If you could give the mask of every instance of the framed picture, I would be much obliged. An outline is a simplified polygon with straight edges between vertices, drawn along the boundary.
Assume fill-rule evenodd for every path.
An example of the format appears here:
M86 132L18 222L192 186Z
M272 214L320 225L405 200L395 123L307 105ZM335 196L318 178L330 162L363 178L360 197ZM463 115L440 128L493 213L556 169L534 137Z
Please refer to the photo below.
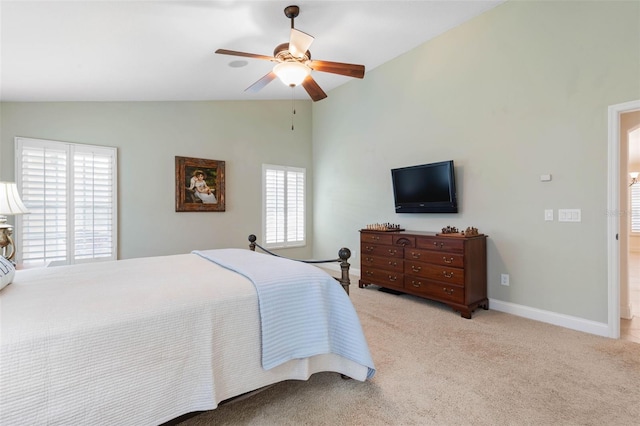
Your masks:
M176 212L225 212L225 162L222 161L175 156L176 190Z

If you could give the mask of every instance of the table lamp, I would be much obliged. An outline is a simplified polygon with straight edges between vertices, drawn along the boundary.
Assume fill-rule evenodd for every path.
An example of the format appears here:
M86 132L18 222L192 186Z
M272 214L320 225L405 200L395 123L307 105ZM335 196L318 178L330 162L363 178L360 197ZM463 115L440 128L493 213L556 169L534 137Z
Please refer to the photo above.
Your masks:
M6 223L7 215L16 215L29 213L19 196L16 184L11 182L0 182L0 255L1 255L12 262L16 252L14 242L11 236L13 229L12 225Z

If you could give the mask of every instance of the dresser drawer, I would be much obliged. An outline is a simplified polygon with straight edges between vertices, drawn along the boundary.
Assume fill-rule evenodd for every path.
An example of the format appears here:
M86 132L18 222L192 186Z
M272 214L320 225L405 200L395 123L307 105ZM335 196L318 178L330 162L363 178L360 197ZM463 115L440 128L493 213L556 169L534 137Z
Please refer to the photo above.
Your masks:
M393 235L393 244L396 245L404 247L415 247L415 237L411 236L399 235Z
M462 268L464 267L464 255L455 253L444 253L437 251L412 248L405 248L405 258L411 260L417 260L419 261L447 266Z
M367 267L366 266L361 268L361 282L369 283L379 285L385 287L389 287L401 289L403 288L404 275L402 273L393 271L387 271L375 268Z
M370 243L364 243L364 241L361 245L361 253L363 257L366 255L381 256L385 257L404 258L404 250L402 247L392 246L387 246L378 244Z
M395 257L380 257L367 254L363 254L361 262L361 266L364 267L366 266L385 270L394 271L402 273L404 269L404 262L401 258Z
M409 291L418 295L422 295L429 298L453 302L455 303L464 304L465 297L464 294L464 287L454 285L450 285L431 281L411 276L405 276L405 290L409 292Z
M361 243L373 243L387 245L393 245L393 235L388 233L376 232L361 232Z
M432 250L462 253L464 252L464 240L451 237L438 238L436 237L418 237L416 240L416 248L420 248Z
M422 278L426 278L442 282L464 286L464 269L443 266L408 260L405 260L405 274Z

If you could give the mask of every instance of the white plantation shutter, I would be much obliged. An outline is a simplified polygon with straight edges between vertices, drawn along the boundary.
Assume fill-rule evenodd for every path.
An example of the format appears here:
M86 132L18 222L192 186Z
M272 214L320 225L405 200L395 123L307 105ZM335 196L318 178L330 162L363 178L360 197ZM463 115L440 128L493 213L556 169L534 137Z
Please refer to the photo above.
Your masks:
M23 202L31 213L18 217L18 230L16 238L20 249L17 253L19 262L28 264L33 261L49 262L66 260L67 256L66 248L68 207L67 172L68 157L65 148L43 143L20 144L23 140L17 138L16 158L18 162L16 170L18 178L17 183Z
M287 242L303 243L305 239L304 231L305 231L304 221L305 211L304 205L305 199L305 177L303 172L290 170L287 173Z
M113 207L115 203L115 181L113 156L101 150L95 150L91 152L74 151L74 200L73 204L74 216L74 259L89 259L115 256L115 228L114 223L115 213Z
M264 197L264 205L265 211L264 215L265 223L265 246L273 245L284 242L285 228L285 198L284 193L285 171L272 168L266 168L264 178L265 183L264 188L265 192Z
M640 183L637 183L631 186L631 233L640 233Z
M264 164L263 169L263 222L264 243L267 248L301 246L305 244L305 169Z
M22 199L30 214L18 216L17 225L18 261L27 267L51 264L69 264L97 260L109 260L116 259L117 248L116 171L117 152L115 148L93 146L24 138L16 138L16 171L18 187L22 195Z

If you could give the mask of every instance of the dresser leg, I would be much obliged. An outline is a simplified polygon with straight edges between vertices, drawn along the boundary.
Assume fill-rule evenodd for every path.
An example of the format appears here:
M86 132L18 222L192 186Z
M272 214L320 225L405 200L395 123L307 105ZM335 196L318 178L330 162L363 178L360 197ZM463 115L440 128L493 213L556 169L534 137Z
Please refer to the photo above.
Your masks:
M368 283L365 283L361 281L363 280L360 280L358 285L360 289L361 288L364 288L372 284Z

